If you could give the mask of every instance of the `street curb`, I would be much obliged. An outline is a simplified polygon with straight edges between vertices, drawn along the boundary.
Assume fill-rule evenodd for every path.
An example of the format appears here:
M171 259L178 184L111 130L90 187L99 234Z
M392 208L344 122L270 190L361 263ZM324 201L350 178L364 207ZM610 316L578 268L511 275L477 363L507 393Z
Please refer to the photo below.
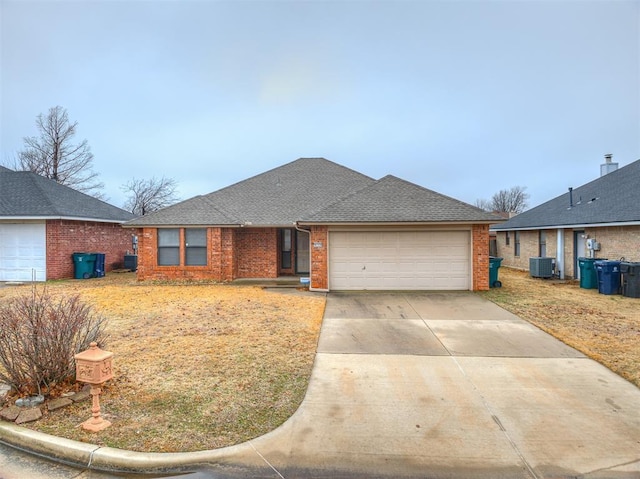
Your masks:
M0 423L0 442L4 443L15 448L42 456L55 459L62 462L87 465L90 461L91 457L95 450L99 449L99 446L58 437L31 430L11 423Z
M58 437L32 430L10 423L0 423L0 442L20 450L57 461L94 470L113 472L148 473L186 472L200 466L215 464L220 465L228 465L237 464L237 461L232 461L231 457L259 456L249 443L240 444L219 449L180 453L145 453L95 445Z

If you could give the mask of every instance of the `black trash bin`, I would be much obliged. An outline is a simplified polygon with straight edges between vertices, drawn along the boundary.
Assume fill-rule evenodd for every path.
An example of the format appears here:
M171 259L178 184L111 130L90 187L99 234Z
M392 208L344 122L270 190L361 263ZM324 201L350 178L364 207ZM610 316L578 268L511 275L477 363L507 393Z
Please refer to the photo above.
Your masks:
M627 297L640 298L640 262L620 262L620 268L622 279L622 294Z
M598 287L599 293L608 295L619 294L620 292L621 277L620 270L620 261L600 260L595 262L598 279Z
M106 255L103 253L94 253L96 256L94 273L95 277L104 277L105 275L105 259Z

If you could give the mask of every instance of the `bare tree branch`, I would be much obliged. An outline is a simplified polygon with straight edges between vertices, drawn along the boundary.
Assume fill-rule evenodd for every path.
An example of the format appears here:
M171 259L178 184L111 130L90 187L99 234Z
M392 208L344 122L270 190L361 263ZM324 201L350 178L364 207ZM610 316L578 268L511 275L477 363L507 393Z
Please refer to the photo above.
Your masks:
M79 191L98 197L102 197L100 190L104 189L104 184L98 181L98 174L92 171L93 155L86 139L77 144L71 143L76 133L77 122L70 123L66 109L59 106L50 108L47 115L39 114L36 119L36 125L39 131L39 136L29 137L24 138L25 149L18 153L18 162L21 169L34 172L40 175L54 180L61 184L71 187Z
M476 200L476 206L486 211L510 213L518 214L526 210L528 206L527 201L530 195L525 192L526 188L527 187L515 186L508 190L500 190L498 193L494 194L490 201L480 199Z
M174 179L162 177L160 180L154 177L150 179L133 179L121 187L122 191L130 194L123 207L125 209L138 216L143 216L150 213L170 205L178 200L176 193L177 184Z

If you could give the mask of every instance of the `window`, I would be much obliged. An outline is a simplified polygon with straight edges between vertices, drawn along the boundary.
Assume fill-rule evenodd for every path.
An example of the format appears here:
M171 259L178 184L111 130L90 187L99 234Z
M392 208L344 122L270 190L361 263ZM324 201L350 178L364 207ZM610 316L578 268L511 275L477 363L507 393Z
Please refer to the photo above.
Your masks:
M509 246L510 244L510 235L509 231L505 231L505 242L506 246Z
M158 265L163 266L179 265L180 233L180 229L158 229Z
M197 266L207 265L207 230L203 228L187 228L185 231L185 265L190 266Z
M540 229L539 234L539 256L542 257L546 257L546 232Z
M519 257L520 255L520 232L515 230L514 235L514 256Z

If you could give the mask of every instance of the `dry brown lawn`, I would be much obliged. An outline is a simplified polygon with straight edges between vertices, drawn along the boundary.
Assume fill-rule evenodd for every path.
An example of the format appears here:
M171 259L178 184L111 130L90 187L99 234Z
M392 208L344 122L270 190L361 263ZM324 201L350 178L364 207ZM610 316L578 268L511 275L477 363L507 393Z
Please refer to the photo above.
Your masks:
M503 288L494 288L487 292L479 293L488 299L528 321L599 362L626 379L640 387L640 299L616 295L607 295L599 294L597 289L580 289L578 281L563 281L531 278L529 273L502 267L498 270L499 278L503 284Z
M298 295L264 290L258 287L208 284L138 283L133 274L111 274L101 279L49 282L47 287L52 294L79 294L101 314L109 319L107 348L115 353L115 379L107 383L101 400L104 415L114 425L96 435L81 430L80 424L90 417L90 402L85 402L46 414L44 419L27 426L44 432L81 441L138 451L168 452L210 449L239 443L272 430L293 414L304 397L313 362L325 303L324 295ZM527 273L503 268L498 271L503 287L479 294L538 326L640 386L640 299L602 295L595 290L580 289L577 282L531 279ZM29 290L29 286L0 289L0 299Z
M109 320L107 349L114 352L114 380L106 383L101 398L102 414L114 424L98 434L91 434L81 429L80 424L91 416L89 401L44 415L44 419L26 426L48 433L81 441L138 451L171 452L211 449L238 443L263 434L275 428L293 414L304 397L313 362L325 303L324 295L307 293L303 295L265 290L259 287L212 284L160 284L138 283L132 273L112 273L101 279L48 282L47 287L50 294L78 294ZM0 289L0 298L26 291L30 286Z

